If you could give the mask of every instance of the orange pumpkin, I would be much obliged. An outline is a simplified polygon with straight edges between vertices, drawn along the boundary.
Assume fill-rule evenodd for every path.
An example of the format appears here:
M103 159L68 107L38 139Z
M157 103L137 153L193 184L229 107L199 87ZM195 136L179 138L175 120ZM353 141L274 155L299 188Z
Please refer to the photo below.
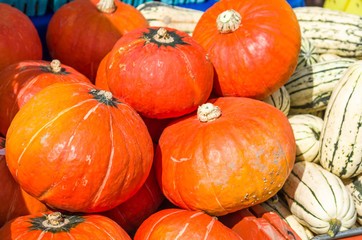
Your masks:
M20 187L15 181L10 173L6 164L5 157L0 153L0 211L0 228L8 221L16 217L31 214L47 211L47 207L43 204L25 192ZM5 139L0 137L0 151L4 150L5 144Z
M153 167L146 181L133 197L116 207L102 214L110 218L116 222L126 231L132 235L142 223L146 219L158 209L164 199L163 194L158 184L154 169Z
M116 41L129 31L134 29L148 26L148 22L140 12L133 6L117 0L75 0L64 5L55 12L48 25L46 36L46 41L51 57L58 59L65 64L73 67L85 75L91 80L94 81L100 61L112 48Z
M18 61L27 60L40 60L42 57L42 47L40 39L37 31L34 25L31 21L27 15L16 8L4 3L0 3L0 71L6 67Z
M131 240L130 236L117 224L107 217L99 215L69 215L58 212L47 212L45 213L30 215L19 217L7 223L4 227L0 229L0 239L5 240L17 240L21 239L26 240L30 239L53 240L75 239L80 240L86 239L113 240L115 239L120 240Z
M197 106L205 102L208 98L212 90L213 68L205 52L199 44L188 34L171 28L154 27L136 29L126 34L120 39L116 43L113 48L105 58L97 74L96 84L101 87L108 86L109 90L118 98L127 103L131 106L144 117L161 119L178 117L189 113L197 109Z
M181 209L167 209L157 212L144 221L135 234L134 240L143 240L147 239L152 240L160 240L173 239L184 240L197 239L220 240L239 240L243 239L233 231L214 218L200 211L192 211Z
M0 123L0 132L5 135L10 124L15 115L22 106L39 91L44 88L57 82L84 82L91 83L86 77L70 67L62 64L56 59L51 62L40 60L29 60L27 61L21 61L9 66L0 72L0 103L1 101L0 110L1 114Z
M159 182L165 196L174 204L184 209L201 210L211 215L219 216L245 208L267 200L281 189L292 169L295 158L296 144L291 126L285 115L278 109L264 102L248 98L236 97L222 97L217 99L213 99L199 107L197 112L171 122L162 132L156 152L155 157Z
M220 96L234 96L255 98L260 100L265 98L285 84L293 72L296 66L301 44L301 36L299 24L291 6L284 0L245 0L241 1L229 0L221 0L206 10L198 22L193 33L193 38L203 46L215 68L216 73L214 77L214 91Z
M141 187L146 180L151 168L153 160L153 147L151 138L141 117L129 106L112 97L111 93L96 89L94 85L85 83L56 83L40 91L21 108L13 120L7 133L6 152L6 160L11 173L24 190L49 206L55 208L73 212L95 212L106 211L113 208L132 197Z

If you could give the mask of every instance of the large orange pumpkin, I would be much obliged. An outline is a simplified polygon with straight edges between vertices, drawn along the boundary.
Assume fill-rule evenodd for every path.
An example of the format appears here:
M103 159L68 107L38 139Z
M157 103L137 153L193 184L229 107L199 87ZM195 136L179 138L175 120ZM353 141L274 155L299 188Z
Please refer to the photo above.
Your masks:
M7 130L13 118L20 108L31 98L42 89L57 82L90 82L86 77L69 66L63 65L56 59L51 62L40 60L28 60L26 61L21 61L13 64L4 69L0 73L0 110L1 114L0 123L0 133L6 135Z
M150 173L146 181L142 187L138 190L136 194L125 202L114 208L102 214L110 218L116 222L126 231L132 235L142 223L146 219L158 209L164 199L164 196L158 184L154 168L152 168Z
M130 105L144 117L160 119L178 117L189 113L196 110L197 106L205 102L211 93L213 81L213 69L212 65L208 59L206 53L198 43L188 34L175 29L159 27L149 27L136 29L124 35L114 46L105 59L97 74L96 84L101 86L107 86L115 96ZM98 77L103 78L107 79L98 79Z
M261 101L248 98L236 97L222 97L217 99L213 99L199 107L197 113L189 115L170 123L161 134L155 156L158 176L161 188L168 199L174 204L184 209L201 210L211 215L219 216L245 208L267 200L280 190L290 173L294 164L296 147L293 132L289 121L281 111L270 105Z
M42 212L47 210L46 206L28 194L20 188L19 184L17 184L9 171L5 160L4 153L0 152L0 210L0 228L8 221L16 217L31 214ZM5 144L5 139L0 137L0 151L4 150Z
M64 5L55 12L48 25L46 36L46 40L50 55L54 58L58 59L65 64L73 67L94 81L100 61L112 48L116 41L129 31L134 29L148 26L148 22L140 12L133 6L117 0L75 0Z
M20 240L18 239L27 240L33 239L50 240L63 240L67 239L82 240L90 239L99 240L131 240L130 236L117 224L107 217L99 215L69 215L58 212L48 212L44 213L24 216L16 218L9 222L2 228L0 230L0 239L5 240Z
M96 212L105 211L115 207L133 196L144 183L150 171L153 160L153 147L151 138L141 117L128 105L123 103L112 97L111 93L97 89L92 84L80 83L56 83L40 91L21 108L11 123L7 134L6 151L6 160L11 173L24 190L41 201L52 207L74 212Z
M171 239L186 240L194 239L221 240L239 240L243 239L233 231L225 226L216 219L200 211L192 211L181 209L166 209L155 213L145 220L138 229L133 240L167 240Z
M301 44L300 28L296 17L290 5L284 0L245 0L241 1L229 0L222 0L217 2L204 13L198 22L192 36L203 46L215 68L216 72L214 79L214 91L220 96L236 96L256 98L262 100L278 89L289 79L296 66Z
M0 71L6 67L18 61L27 60L38 60L42 59L42 47L40 39L37 31L34 25L29 18L22 12L16 8L4 3L0 3Z

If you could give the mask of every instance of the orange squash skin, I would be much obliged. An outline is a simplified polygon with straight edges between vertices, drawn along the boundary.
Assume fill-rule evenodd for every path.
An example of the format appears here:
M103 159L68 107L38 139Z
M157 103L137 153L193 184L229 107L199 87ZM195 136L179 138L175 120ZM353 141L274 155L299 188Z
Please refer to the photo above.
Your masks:
M8 169L6 163L5 156L0 155L0 211L0 228L8 221L16 217L31 214L47 211L47 207L43 204L28 194L20 188L19 184L17 184ZM0 137L0 150L5 148L5 138Z
M99 70L97 74L96 84L101 87L106 85L116 97L129 104L144 117L160 119L178 117L189 113L196 110L197 106L205 102L211 93L213 81L213 69L212 65L208 59L206 53L198 43L186 33L170 28L165 28L170 36L176 40L171 44L162 44L153 40L153 36L161 29L158 27L150 27L148 28L140 28L132 31L125 35L117 42L104 60L107 61Z
M21 61L13 64L7 67L0 72L0 103L1 101L0 110L1 114L0 123L0 132L5 136L8 128L15 115L22 106L31 98L42 89L55 83L60 82L81 82L92 83L85 76L74 69L68 66L61 64L61 71L58 73L52 71L50 67L50 62L41 60L28 60L26 61Z
M42 59L42 47L40 39L37 31L34 25L29 18L22 12L16 8L4 3L0 3L0 71L6 67L18 61L27 60L38 60Z
M153 162L153 151L152 140L142 119L131 107L114 99L110 100L102 97L92 84L80 83L56 83L42 90L23 106L13 120L7 133L6 152L6 160L11 173L24 190L41 201L52 207L72 212L96 212L105 211L115 207L133 196L146 180Z
M177 239L181 240L196 239L221 240L242 240L242 238L233 231L214 218L200 211L192 211L181 209L165 209L157 212L144 221L135 234L134 240L160 240Z
M142 186L137 192L137 193L125 202L114 208L102 214L110 218L119 224L124 230L130 234L134 234L143 221L146 219L158 209L164 199L164 196L158 184L154 169L153 167L146 181Z
M45 218L45 216L53 212L47 212L45 213L29 215L16 218L9 222L2 228L0 230L0 239L5 240L12 240L21 239L26 240L30 239L53 240L62 240L71 239L84 240L91 239L114 240L114 239L121 240L131 240L130 236L117 224L107 217L99 215L63 215L65 218L70 219L70 223L58 229L52 230L41 225Z
M184 209L201 210L211 215L221 216L256 204L265 201L280 190L290 173L294 164L296 147L293 132L288 120L281 111L261 101L242 97L220 97L222 98L208 100L221 109L221 115L218 119L208 122L200 122L194 113L170 123L162 132L156 152L155 157L159 182L165 196L174 204Z
M98 10L96 5L100 0L75 0L64 5L56 11L49 22L46 37L47 45L51 56L72 67L87 76L90 80L94 82L99 64L102 59L112 48L116 41L126 33L134 29L148 26L148 22L140 12L134 7L121 1L115 1L116 9L114 13L103 13Z
M290 5L284 0L267 1L263 0L245 0L241 1L229 0L221 0L205 11L197 24L193 33L193 38L203 46L215 68L216 73L214 77L214 92L220 96L234 96L255 98L261 100L265 98L285 84L293 72L296 66L301 44L301 36L299 24L295 15ZM232 9L239 13L241 18L240 27L233 32L223 34L219 32L216 22L219 15L225 11Z

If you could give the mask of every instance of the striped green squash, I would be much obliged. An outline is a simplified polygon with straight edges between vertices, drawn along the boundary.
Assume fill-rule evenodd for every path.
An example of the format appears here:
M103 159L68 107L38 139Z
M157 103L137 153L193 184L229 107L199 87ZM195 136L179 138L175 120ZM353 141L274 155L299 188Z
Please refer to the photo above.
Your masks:
M287 117L292 127L294 135L296 142L296 161L300 161L319 162L320 158L319 150L320 148L320 136L323 125L323 120L316 116L309 114L299 114L295 115L291 115Z
M323 167L341 178L350 178L358 175L362 173L362 59L350 66L333 90L331 97L326 110L321 136L321 156L320 163Z
M362 174L350 179L346 179L343 181L345 185L351 194L353 198L355 205L357 213L357 222L360 224L362 224Z
M340 178L324 169L320 165L310 162L302 161L295 164L291 173L285 183L282 189L290 210L298 219L301 224L307 227L313 232L317 234L328 234L333 237L337 233L351 228L356 223L356 209L351 195Z
M356 61L355 59L342 58L329 61L321 62L313 64L312 65L297 69L292 75L284 86L287 90L290 96L290 109L289 114L313 113L314 112L326 109L332 91L336 84L350 65Z
M321 54L326 53L330 53L345 57L362 58L362 43L361 39L362 35L362 17L354 14L313 6L308 6L304 7L299 7L293 9L297 17L301 29L302 37L309 39L315 47L317 53Z
M280 110L287 116L289 112L290 106L290 97L285 87L283 86L274 92L269 96L263 100L265 102L279 109Z
M299 223L297 218L290 212L289 208L280 201L274 201L270 199L260 204L265 210L274 212L280 216L298 235L302 240L309 240L313 238L314 234L307 228Z
M297 68L308 66L313 64L317 62L319 57L319 55L316 51L316 49L313 45L310 40L306 38L302 38L301 43L301 49L298 58Z

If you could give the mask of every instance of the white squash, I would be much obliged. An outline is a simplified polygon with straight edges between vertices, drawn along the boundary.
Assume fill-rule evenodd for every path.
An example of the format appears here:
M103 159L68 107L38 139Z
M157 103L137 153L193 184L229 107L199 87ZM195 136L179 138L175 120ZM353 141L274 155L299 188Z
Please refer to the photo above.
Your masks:
M292 172L283 186L282 191L288 203L290 211L296 216L301 224L308 227L313 232L317 234L328 234L333 236L340 231L346 230L352 227L356 221L356 211L352 196L344 185L341 179L323 168L317 164L311 162L304 161L295 163Z
M263 100L265 102L277 108L283 112L284 114L284 115L288 116L290 107L290 97L288 92L284 86L282 86L282 87L275 91L269 96Z
M345 185L350 192L353 198L355 205L357 213L357 222L360 224L362 224L362 174L360 174L360 175L350 179L346 179L343 181Z
M318 163L320 159L319 148L320 150L320 136L323 125L323 120L316 116L309 114L298 114L296 115L291 115L287 117L292 127L294 135L296 142L297 149L296 150L296 161L306 161Z
M329 171L342 178L350 178L358 175L362 173L362 59L351 65L340 79L334 88L327 106L321 136L321 145L320 154L321 152L320 164Z

